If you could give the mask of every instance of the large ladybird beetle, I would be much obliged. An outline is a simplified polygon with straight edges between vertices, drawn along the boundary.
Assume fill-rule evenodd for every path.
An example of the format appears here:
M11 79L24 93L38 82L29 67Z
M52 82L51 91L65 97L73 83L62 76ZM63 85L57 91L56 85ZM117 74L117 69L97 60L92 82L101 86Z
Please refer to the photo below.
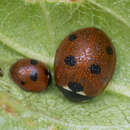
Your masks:
M55 60L54 65L54 74L56 83L58 87L63 93L65 96L71 100L76 101L82 101L96 96L103 92L103 91L106 87L108 83L111 79L113 75L115 67L116 61L116 56L115 49L112 43L108 37L102 30L95 28L91 27L93 28L84 28L71 33L62 41L59 47L56 52Z

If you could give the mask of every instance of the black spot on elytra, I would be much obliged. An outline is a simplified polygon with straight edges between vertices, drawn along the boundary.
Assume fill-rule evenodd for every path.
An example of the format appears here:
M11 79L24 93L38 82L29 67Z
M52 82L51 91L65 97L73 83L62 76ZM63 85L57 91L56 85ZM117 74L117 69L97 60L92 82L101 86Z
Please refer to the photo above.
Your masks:
M69 65L70 66L74 66L76 64L76 60L74 56L67 56L64 60L65 64Z
M25 82L23 81L20 82L22 83L20 84L25 85Z
M79 83L74 82L70 82L69 81L68 86L73 92L76 92L83 91L83 88L81 84Z
M106 49L106 50L109 55L113 55L113 51L111 47L109 45Z
M69 36L69 40L72 41L76 39L78 37L74 34L73 34Z
M34 69L30 74L30 78L32 81L36 81L37 79L37 75L38 75L36 71Z
M38 64L38 61L33 59L31 59L30 62L30 64L34 65Z
M96 74L100 74L101 70L100 66L95 64L92 64L90 68L91 72L91 73Z

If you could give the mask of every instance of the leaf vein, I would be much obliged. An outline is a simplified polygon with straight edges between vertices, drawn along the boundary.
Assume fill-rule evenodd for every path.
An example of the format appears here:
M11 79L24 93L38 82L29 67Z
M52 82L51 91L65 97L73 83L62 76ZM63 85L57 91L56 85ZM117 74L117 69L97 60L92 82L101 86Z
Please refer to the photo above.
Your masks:
M124 18L115 12L113 10L103 6L95 1L91 0L88 0L88 2L93 3L91 4L95 5L100 8L104 10L115 17L123 23L129 27L130 27L130 22L126 21L125 18Z
M35 51L28 50L30 49L25 48L19 44L16 44L15 41L14 41L10 38L9 38L6 36L0 33L0 39L2 42L0 43L2 43L13 50L22 55L25 57L30 57L35 58L41 60L42 55L39 54L34 52ZM44 54L44 62L48 64L49 62L49 58L46 57L48 57L47 54Z

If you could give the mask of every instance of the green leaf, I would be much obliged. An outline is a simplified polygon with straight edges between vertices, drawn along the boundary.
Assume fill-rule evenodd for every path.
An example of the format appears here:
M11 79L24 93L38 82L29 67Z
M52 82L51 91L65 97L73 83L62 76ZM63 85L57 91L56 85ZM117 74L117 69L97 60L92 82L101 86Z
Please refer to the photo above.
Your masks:
M0 78L0 129L40 129L45 128L54 129L78 129L102 129L106 130L125 129L130 129L130 56L130 0L77 0L73 1L65 0L47 0L49 1L41 0L0 0L0 68L4 71L4 76ZM84 103L74 103L67 100L56 87L54 81L45 92L37 93L26 92L18 87L10 78L9 73L9 69L12 64L20 58L27 57L38 59L46 63L49 67L53 76L53 63L56 49L65 36L71 32L84 27L94 27L92 26L102 29L111 39L116 49L117 57L116 71L112 79L104 93L97 97Z

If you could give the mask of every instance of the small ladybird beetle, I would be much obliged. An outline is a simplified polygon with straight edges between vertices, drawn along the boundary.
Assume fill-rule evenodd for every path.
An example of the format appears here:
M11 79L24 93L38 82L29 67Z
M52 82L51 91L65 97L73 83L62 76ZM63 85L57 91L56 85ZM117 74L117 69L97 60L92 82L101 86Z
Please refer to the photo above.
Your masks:
M78 30L74 32L73 32L64 39L61 43L59 47L56 52L55 60L54 65L54 74L56 83L58 87L63 93L65 96L71 100L76 101L82 101L96 96L103 92L111 78L114 72L116 61L116 55L114 47L108 37L102 30L95 28L91 27L93 28L86 28Z
M50 81L51 75L50 77L50 73L44 63L41 62L34 59L30 59L26 58L27 59L21 59L16 62L16 63L11 66L10 71L11 78L15 81L14 82L24 89L28 91L39 92L47 88L48 85Z

